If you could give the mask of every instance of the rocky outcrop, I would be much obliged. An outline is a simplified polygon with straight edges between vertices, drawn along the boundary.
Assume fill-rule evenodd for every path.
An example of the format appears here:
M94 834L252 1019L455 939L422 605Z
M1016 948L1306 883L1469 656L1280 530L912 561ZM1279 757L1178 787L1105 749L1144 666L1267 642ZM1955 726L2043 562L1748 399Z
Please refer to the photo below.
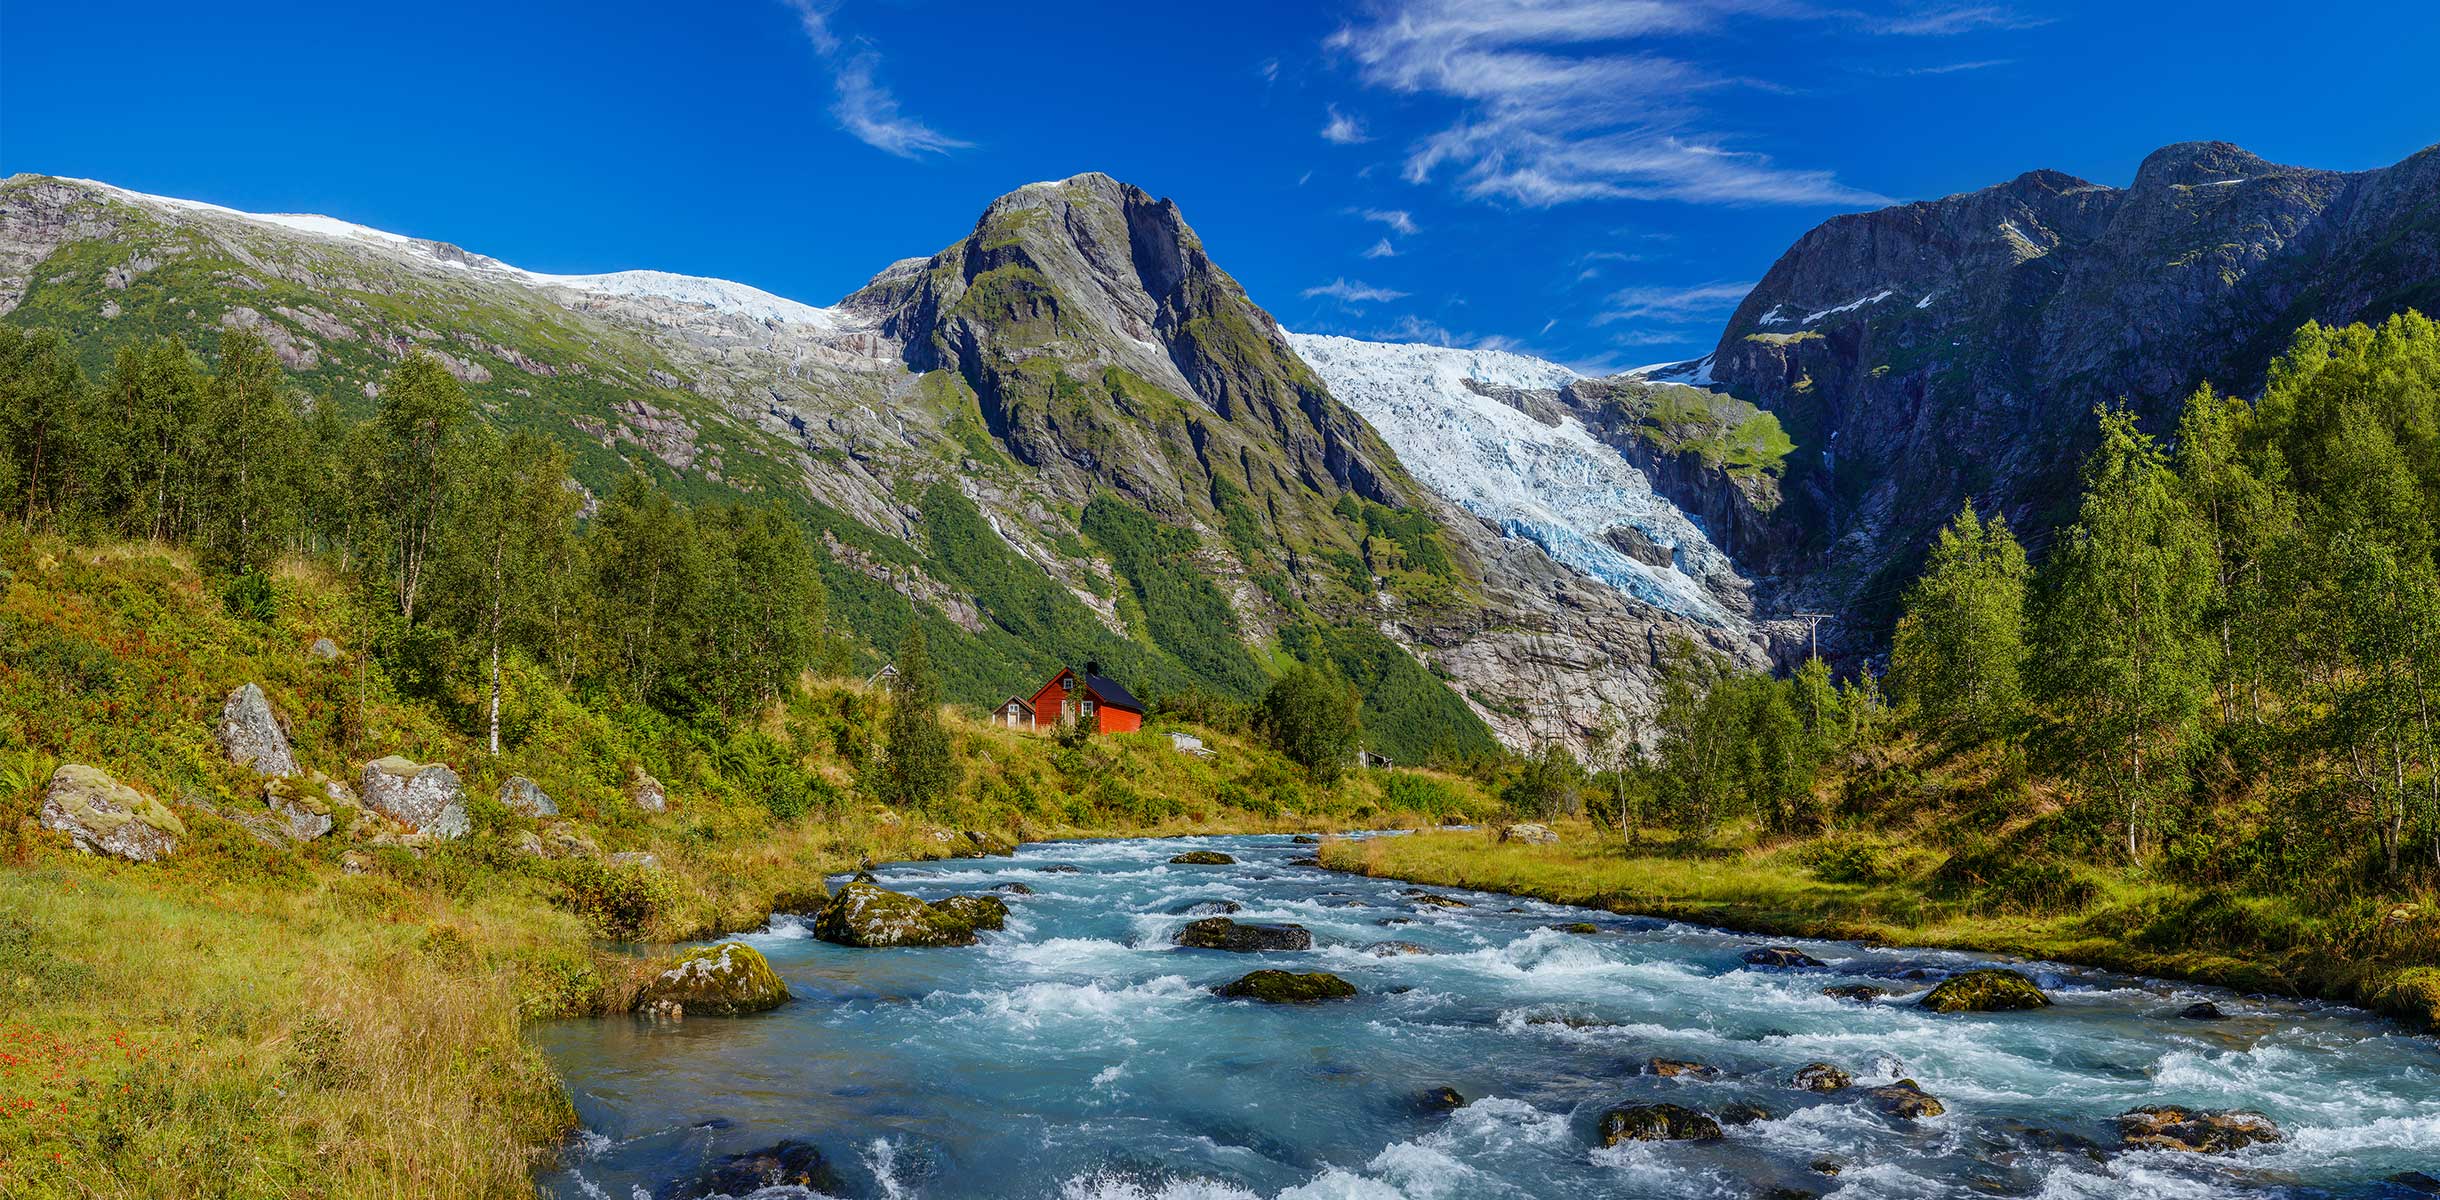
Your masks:
M186 830L182 821L157 799L115 780L107 773L89 766L65 764L56 769L45 790L38 818L43 828L66 833L78 850L115 856L134 862L151 862L174 853Z
M444 764L418 764L394 754L368 763L363 767L357 790L363 805L419 833L443 839L464 835L470 827L458 775Z
M512 775L501 783L497 798L503 806L523 816L540 819L559 815L559 810L549 795L531 778L521 775Z
M1598 1129L1600 1144L1606 1147L1632 1141L1719 1140L1724 1134L1715 1118L1685 1106L1663 1103L1609 1110L1602 1115Z
M251 769L259 776L286 778L301 773L286 736L259 685L250 682L232 691L224 702L215 737L234 763Z
M817 918L813 929L817 938L837 944L864 948L965 946L977 941L977 924L965 905L929 904L915 897L883 889L873 883L857 880L840 887ZM956 901L972 901L975 897L952 897ZM1006 910L1003 904L998 911L1003 918Z
M1945 980L1926 994L1920 1002L1922 1007L1941 1013L2015 1011L2047 1007L2053 1003L2030 978L2016 971L2000 968L1991 968L1965 972Z
M2203 1110L2164 1105L2140 1107L2120 1115L2118 1123L2122 1143L2128 1147L2208 1154L2225 1153L2256 1144L2282 1141L2284 1134L2270 1118L2259 1113L2239 1110Z
M1256 1000L1265 1003L1307 1003L1356 997L1358 989L1338 976L1325 972L1291 972L1273 969L1252 972L1217 989L1217 994L1228 998Z
M638 1009L668 1011L666 1006L675 1005L686 1015L736 1016L766 1011L788 1002L791 994L761 953L743 943L729 942L687 951L646 981L635 997Z
M1827 1092L1842 1090L1852 1085L1853 1079L1849 1073L1831 1064L1816 1062L1800 1068L1793 1074L1791 1085L1804 1091Z
M1710 375L1734 394L1774 412L1795 442L1771 540L1783 545L1780 603L1847 611L1849 618L1823 627L1825 648L1867 650L1880 643L1895 596L1934 530L1971 494L1980 511L2001 513L2037 547L2079 493L2079 463L2096 438L2092 407L2124 398L2156 434L2172 431L2182 401L2201 382L2249 395L2300 323L2374 321L2408 308L2440 309L2440 146L2387 168L2350 174L2273 164L2230 144L2202 142L2171 145L2150 155L2123 189L2043 169L1979 191L1833 218L1796 240L1737 309L1709 361Z
M1215 851L1201 850L1182 853L1168 860L1171 864L1182 865L1231 865L1237 861L1230 855Z
M1187 924L1176 936L1177 944L1184 947L1239 952L1294 951L1309 950L1313 944L1311 932L1301 926L1292 924L1241 924L1225 917L1210 917Z

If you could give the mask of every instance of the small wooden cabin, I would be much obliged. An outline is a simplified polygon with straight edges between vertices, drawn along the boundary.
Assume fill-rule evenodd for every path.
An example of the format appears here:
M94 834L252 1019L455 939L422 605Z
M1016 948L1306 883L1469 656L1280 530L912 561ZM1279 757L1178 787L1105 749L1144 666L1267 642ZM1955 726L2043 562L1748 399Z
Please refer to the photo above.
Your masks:
M1033 696L1029 703L1035 727L1054 726L1065 720L1076 720L1094 733L1104 734L1140 730L1145 706L1122 686L1100 674L1098 663L1088 663L1082 673L1065 667Z
M1015 729L1032 729L1035 725L1035 711L1031 702L1023 696L1010 696L993 710L992 723Z

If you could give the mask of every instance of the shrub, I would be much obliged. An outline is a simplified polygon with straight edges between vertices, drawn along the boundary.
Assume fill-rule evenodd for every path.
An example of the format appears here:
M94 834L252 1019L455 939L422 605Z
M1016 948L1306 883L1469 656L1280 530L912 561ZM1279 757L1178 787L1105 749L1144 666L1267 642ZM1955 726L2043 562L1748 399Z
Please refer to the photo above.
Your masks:
M674 889L663 873L650 868L616 867L592 859L570 859L558 864L557 875L562 891L560 903L592 926L602 937L620 941L637 940L674 901Z

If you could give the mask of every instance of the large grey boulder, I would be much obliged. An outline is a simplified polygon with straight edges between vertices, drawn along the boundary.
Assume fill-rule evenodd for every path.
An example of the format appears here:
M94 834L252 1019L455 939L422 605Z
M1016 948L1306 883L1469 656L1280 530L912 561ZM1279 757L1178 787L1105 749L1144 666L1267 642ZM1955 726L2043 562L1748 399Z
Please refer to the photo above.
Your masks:
M455 838L468 832L469 823L458 775L444 764L418 764L394 754L365 764L357 790L364 805L418 832L440 838Z
M533 779L521 775L513 775L503 782L498 794L498 801L511 810L532 818L550 817L560 815L556 805Z
M47 787L39 815L42 827L67 833L78 848L89 853L105 853L137 862L150 862L175 851L178 839L187 833L182 822L157 799L116 781L108 773L84 765L64 764L56 770Z
M1557 844L1560 840L1558 834L1545 825L1534 823L1521 823L1505 826L1499 831L1498 840L1503 843L1514 842L1529 844Z
M215 736L234 763L251 768L257 775L278 778L294 777L300 773L289 743L260 687L251 681L232 691L225 701Z

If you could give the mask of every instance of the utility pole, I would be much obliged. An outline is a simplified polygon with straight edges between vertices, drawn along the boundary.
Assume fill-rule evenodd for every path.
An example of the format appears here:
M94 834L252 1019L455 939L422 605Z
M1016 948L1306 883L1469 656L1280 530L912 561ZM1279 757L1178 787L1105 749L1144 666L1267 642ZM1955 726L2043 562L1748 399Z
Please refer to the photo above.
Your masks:
M1835 620L1834 614L1816 612L1799 612L1791 615L1796 619L1809 621L1810 657L1818 658L1818 627L1823 620Z

